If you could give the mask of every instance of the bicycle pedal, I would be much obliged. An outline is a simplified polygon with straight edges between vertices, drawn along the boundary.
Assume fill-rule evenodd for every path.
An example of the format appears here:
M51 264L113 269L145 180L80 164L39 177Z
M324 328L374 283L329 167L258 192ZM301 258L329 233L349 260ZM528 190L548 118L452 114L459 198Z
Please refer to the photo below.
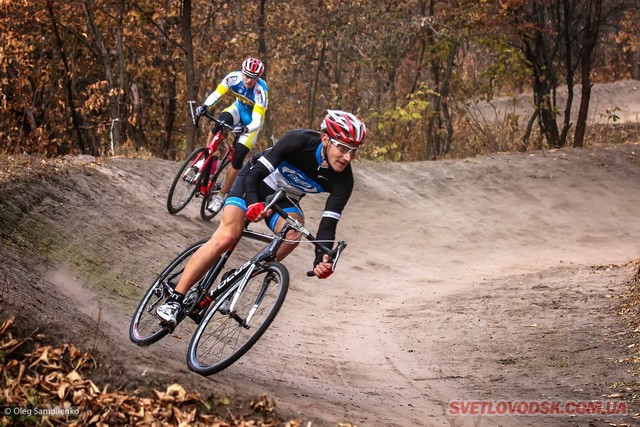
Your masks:
M170 322L166 322L162 320L158 323L160 323L161 327L167 330L169 334L172 334L174 331L177 325Z

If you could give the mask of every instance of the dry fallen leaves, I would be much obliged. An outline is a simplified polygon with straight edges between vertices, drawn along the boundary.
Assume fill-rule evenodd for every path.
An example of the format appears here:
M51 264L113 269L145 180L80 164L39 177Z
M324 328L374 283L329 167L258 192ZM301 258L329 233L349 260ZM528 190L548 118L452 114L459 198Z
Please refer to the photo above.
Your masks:
M0 414L0 425L18 425L31 424L61 426L155 425L160 426L212 426L216 427L253 426L269 427L278 425L299 427L302 422L295 420L283 421L274 416L275 404L266 394L252 402L244 414L236 414L223 417L210 413L211 402L206 401L196 392L187 392L180 384L172 384L164 391L153 390L155 397L146 397L118 392L108 392L108 385L101 389L84 375L97 365L94 358L71 344L65 344L56 347L37 343L27 352L29 338L14 338L11 332L15 319L11 318L0 325L0 376L4 379L0 403L5 407L23 409ZM53 414L42 413L54 409Z

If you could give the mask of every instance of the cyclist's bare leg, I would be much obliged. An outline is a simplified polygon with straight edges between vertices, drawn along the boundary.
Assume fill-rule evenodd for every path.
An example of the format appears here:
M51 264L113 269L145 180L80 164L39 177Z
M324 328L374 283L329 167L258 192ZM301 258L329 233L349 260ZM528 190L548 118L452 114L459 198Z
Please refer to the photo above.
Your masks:
M277 260L280 261L290 254L298 245L298 243L301 238L301 234L294 230L290 230L287 232L286 239L289 241L296 241L296 243L292 243L284 242L280 247L276 255ZM275 232L277 232L283 227L285 223L284 219L280 217L277 221L275 228ZM292 212L288 214L297 220L304 225L304 218L298 214Z
M245 214L243 210L237 206L229 205L223 210L220 224L210 239L192 255L188 262L175 290L184 295L212 266L216 260L221 254L235 245L240 240L245 223Z

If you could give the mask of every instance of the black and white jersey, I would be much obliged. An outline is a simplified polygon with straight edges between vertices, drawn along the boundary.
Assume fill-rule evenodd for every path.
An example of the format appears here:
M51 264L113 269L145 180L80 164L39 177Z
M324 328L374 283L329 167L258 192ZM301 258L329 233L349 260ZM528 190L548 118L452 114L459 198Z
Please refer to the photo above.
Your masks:
M329 192L318 231L317 238L323 240L334 240L337 222L341 216L343 210L352 193L354 182L350 163L342 172L336 172L325 162L321 137L321 133L307 129L299 129L287 132L271 149L267 150L260 155L247 175L244 182L245 198L247 205L260 201L259 195L261 186L267 186L273 191L283 188L292 199L298 200L307 194Z

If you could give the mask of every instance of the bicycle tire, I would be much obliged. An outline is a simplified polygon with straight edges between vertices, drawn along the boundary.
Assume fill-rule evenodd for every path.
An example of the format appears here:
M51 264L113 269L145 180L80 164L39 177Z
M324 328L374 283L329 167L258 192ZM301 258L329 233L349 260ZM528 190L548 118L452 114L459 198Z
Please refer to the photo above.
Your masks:
M215 217L222 209L217 212L210 211L207 207L213 198L219 191L211 191L203 198L200 209L200 214L201 218L205 221L209 221ZM226 176L226 168L230 165L231 161L229 158L229 153L227 153L224 158L219 164L217 169L213 175L212 174L211 180L216 184L211 188L216 188L219 183L221 186L224 181L224 177Z
M146 292L140 302L135 312L131 322L129 332L130 340L134 343L140 346L147 346L156 342L169 333L171 329L161 324L159 318L157 317L155 309L166 301L170 294L166 289L165 284L174 289L178 282L186 263L192 254L205 243L205 239L190 246L178 255L163 271L156 279Z
M174 178L168 193L167 202L167 209L169 213L175 215L186 207L198 190L200 177L190 182L186 181L183 177L188 173L189 168L191 168L195 159L201 155L206 160L209 154L207 147L200 147L192 152L183 163L180 169ZM193 171L196 176L200 172L197 168Z
M227 297L233 297L234 293L239 285L239 281L233 284L208 310L193 335L188 348L187 361L190 370L204 376L209 376L227 368L247 352L261 337L274 320L283 303L287 293L289 284L289 273L285 266L277 262L270 262L253 274L239 298L232 313L224 314L219 310ZM233 317L233 313L238 314L244 321L248 311L256 300L264 288L262 301L250 322L250 326L247 330Z

